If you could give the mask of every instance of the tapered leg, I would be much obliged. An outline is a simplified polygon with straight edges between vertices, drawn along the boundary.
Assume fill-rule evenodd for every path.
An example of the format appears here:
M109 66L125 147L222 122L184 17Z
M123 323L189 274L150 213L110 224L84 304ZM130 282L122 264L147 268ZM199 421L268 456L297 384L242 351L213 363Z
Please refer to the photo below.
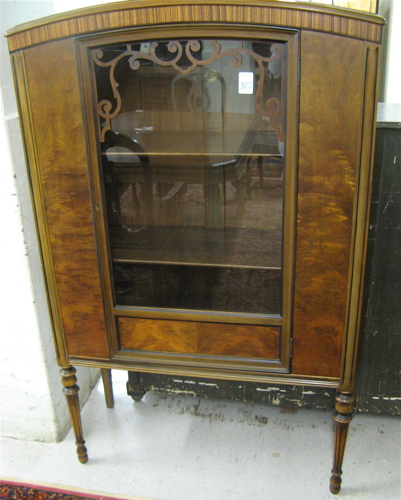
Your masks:
M114 397L113 392L112 381L111 370L102 368L101 371L102 378L104 389L106 404L107 408L114 408Z
M76 441L78 458L81 463L86 463L88 459L87 451L83 437L82 425L81 420L78 393L80 388L76 385L77 379L75 375L76 371L75 367L69 366L69 367L60 369L60 374L62 378L63 392L66 397Z
M341 483L342 465L345 447L349 424L352 419L352 412L354 401L354 396L350 393L345 393L337 392L336 397L335 412L334 416L335 424L335 446L334 463L332 471L332 475L330 481L330 491L334 494L338 494L341 488Z

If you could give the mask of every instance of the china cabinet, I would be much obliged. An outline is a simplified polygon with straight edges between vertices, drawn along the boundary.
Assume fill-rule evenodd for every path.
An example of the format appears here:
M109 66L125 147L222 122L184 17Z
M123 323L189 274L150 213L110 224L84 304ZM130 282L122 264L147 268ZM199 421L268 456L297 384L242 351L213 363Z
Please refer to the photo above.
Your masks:
M335 456L330 488L334 494L340 491L342 458L354 398L353 393L368 216L380 41L383 20L376 16L309 4L230 0L170 1L147 0L104 5L55 16L18 27L8 33L9 42L58 359L77 442L79 461L88 461L80 418L74 365L101 367L109 407L112 403L111 369L337 388Z

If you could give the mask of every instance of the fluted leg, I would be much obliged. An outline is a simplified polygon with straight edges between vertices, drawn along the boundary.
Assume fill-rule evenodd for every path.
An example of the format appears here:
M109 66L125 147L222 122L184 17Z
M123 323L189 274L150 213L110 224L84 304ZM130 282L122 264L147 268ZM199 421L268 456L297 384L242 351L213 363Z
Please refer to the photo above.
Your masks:
M81 463L86 463L88 459L87 451L83 437L82 425L81 420L78 393L80 388L76 385L77 379L75 375L76 371L75 367L69 366L69 367L60 369L60 374L62 378L63 392L66 397L71 420L76 441L78 458Z
M106 404L107 408L114 408L114 397L113 392L112 381L111 370L109 369L103 369L102 367L101 372L102 378L105 396Z
M331 493L336 494L340 493L342 478L341 480L342 470L342 465L345 447L349 424L352 419L352 412L354 401L354 396L350 393L345 393L337 392L336 397L335 412L334 416L335 424L335 446L334 463L332 471L332 475L330 481L330 489Z

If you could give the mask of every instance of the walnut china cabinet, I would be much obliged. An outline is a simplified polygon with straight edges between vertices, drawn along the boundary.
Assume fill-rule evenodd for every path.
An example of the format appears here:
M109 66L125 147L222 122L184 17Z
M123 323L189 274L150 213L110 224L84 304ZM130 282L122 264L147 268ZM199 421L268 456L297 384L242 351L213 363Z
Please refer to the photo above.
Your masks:
M340 491L342 458L353 404L353 390L366 238L375 118L379 49L383 20L376 16L309 4L228 0L146 0L105 5L54 16L18 27L8 33L30 179L61 376L75 432L79 461L87 461L80 416L74 364L101 368L109 406L113 405L109 370L114 369L337 388L335 455L330 487L333 494Z

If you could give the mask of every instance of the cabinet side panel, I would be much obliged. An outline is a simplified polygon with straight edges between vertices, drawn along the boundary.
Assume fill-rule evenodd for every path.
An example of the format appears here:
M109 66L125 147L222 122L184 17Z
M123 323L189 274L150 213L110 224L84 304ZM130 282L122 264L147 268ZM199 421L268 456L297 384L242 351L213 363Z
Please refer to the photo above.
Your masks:
M44 235L48 240L53 268L46 271L54 273L62 326L69 356L75 356L108 358L109 354L95 244L93 220L85 151L84 136L73 40L65 40L26 50L25 59L32 122L35 138L38 186L41 191L42 206L38 216L44 219L40 222L48 229Z
M292 368L293 374L334 377L340 377L343 343L347 314L349 276L352 263L351 255L357 171L360 163L361 127L363 111L366 52L363 42L336 36L308 32L303 32L301 40L301 79L297 243L293 337L294 345Z

